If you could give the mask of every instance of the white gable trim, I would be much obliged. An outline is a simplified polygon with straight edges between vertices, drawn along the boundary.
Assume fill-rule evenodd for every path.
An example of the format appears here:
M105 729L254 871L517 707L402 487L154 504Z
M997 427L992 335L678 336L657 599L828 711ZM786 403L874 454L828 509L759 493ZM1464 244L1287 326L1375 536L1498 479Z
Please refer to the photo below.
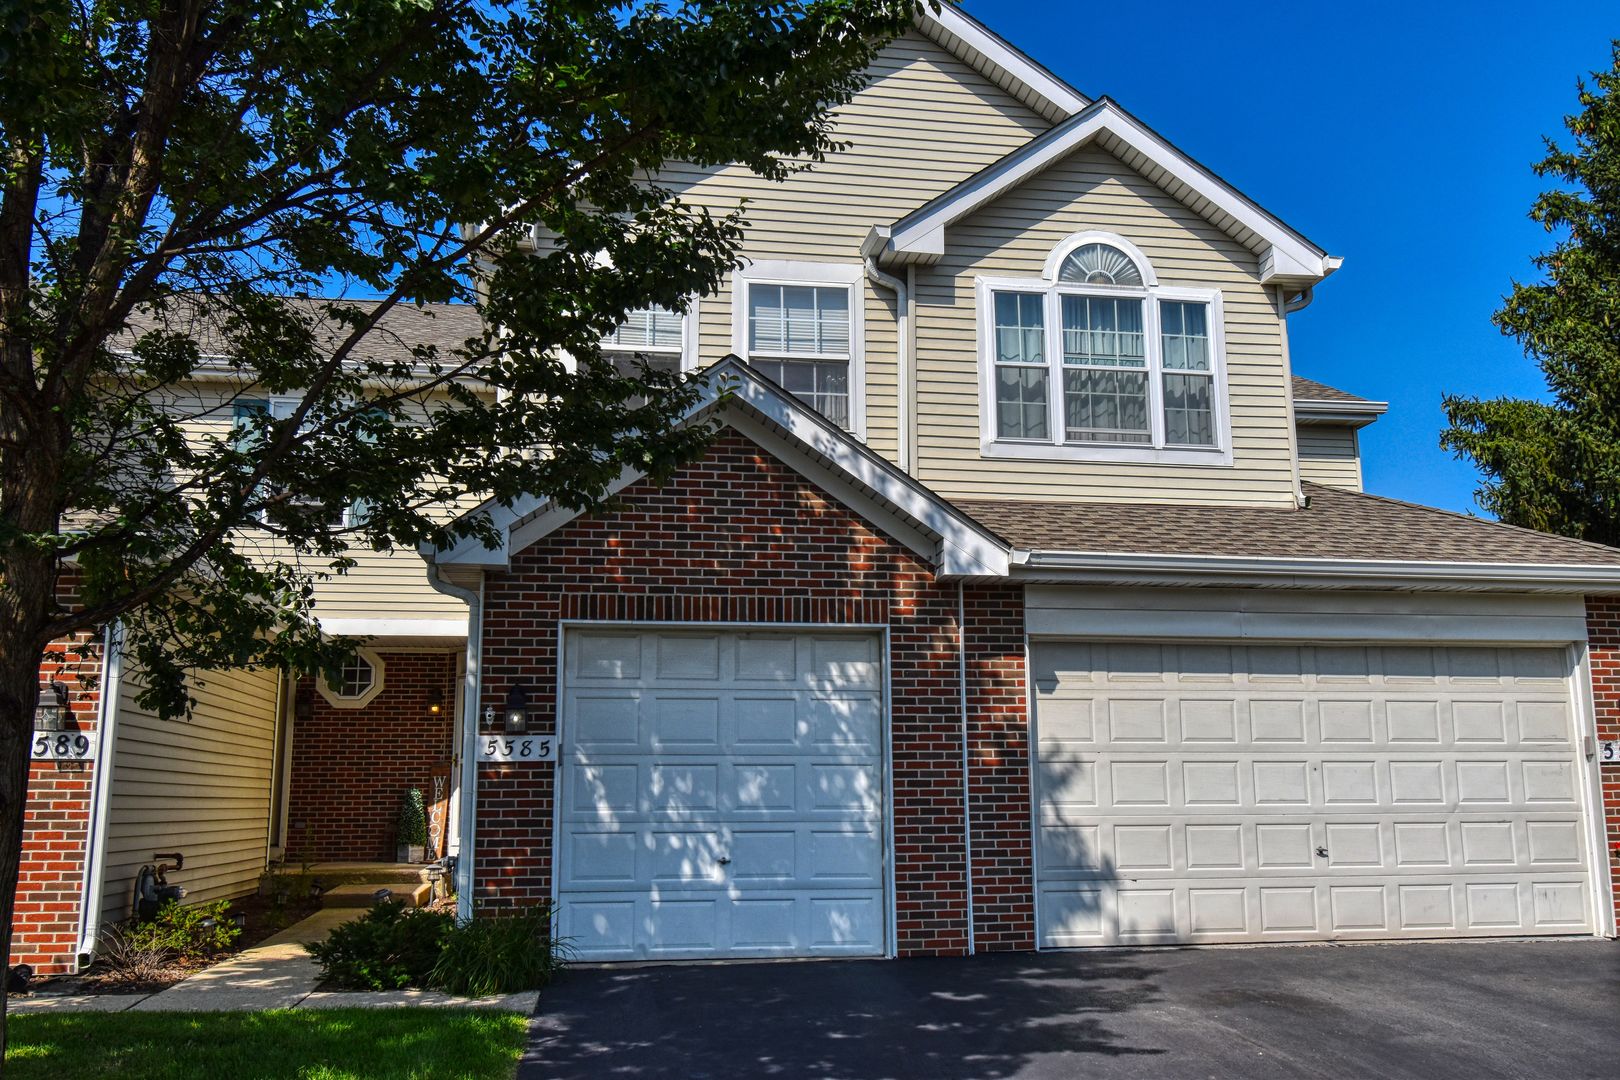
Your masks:
M922 33L1049 120L1056 122L1066 119L1091 104L1089 99L985 26L949 3L942 3L937 10L924 6L915 20Z
M721 419L763 445L775 439L782 447L765 446L859 513L891 528L891 536L933 561L943 577L1007 577L1012 560L1009 547L962 513L866 449L859 442L733 357L703 372L705 389L686 419L692 423L716 407L724 390L753 412ZM508 508L491 500L468 515L485 515L495 524L501 539L493 550L472 537L441 551L424 544L419 553L431 564L441 568L506 570L513 556L580 515L577 511L528 495ZM635 470L626 470L607 490L613 496L644 477ZM790 460L798 453L810 460L800 464ZM839 479L849 486L837 491ZM907 521L884 521L898 516Z
M1104 134L1147 159L1162 172L1161 187L1167 178L1182 202L1207 204L1257 240L1263 282L1301 286L1319 281L1337 269L1340 263L1146 127L1106 97L892 225L872 232L864 250L903 262L931 262L944 252L944 233L950 227Z

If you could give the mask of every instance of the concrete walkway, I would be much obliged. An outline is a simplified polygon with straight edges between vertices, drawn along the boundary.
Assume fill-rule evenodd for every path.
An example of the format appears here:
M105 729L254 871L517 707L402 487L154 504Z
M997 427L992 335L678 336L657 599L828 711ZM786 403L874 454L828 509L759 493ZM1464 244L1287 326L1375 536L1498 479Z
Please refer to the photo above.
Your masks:
M532 1013L538 1001L538 991L482 999L460 998L433 991L361 992L318 991L320 969L303 946L324 939L333 928L364 913L361 909L324 909L228 960L204 970L164 990L152 994L44 995L10 1000L8 1009L15 1012L205 1012L308 1008L392 1007L397 1006L475 1008Z

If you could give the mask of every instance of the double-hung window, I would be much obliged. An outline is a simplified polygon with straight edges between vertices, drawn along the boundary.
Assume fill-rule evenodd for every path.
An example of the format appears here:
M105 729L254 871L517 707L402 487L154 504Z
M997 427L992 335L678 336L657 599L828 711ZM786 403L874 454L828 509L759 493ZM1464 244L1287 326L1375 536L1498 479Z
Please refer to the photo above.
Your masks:
M260 436L258 425L264 419L283 420L293 415L302 402L300 397L274 397L266 399L237 398L232 405L233 421L232 440L237 449L249 449ZM370 514L370 505L367 499L358 498L348 505L340 508L329 508L311 499L295 495L283 505L291 512L327 513L329 526L354 528L363 525ZM270 487L261 488L260 498L265 498L274 493ZM362 433L358 436L364 441L373 442L372 436ZM262 523L266 520L262 510L257 519Z
M861 424L859 269L813 264L770 264L753 266L738 278L737 350L748 363L839 426L860 434Z
M1145 259L1122 239L1087 235L1067 242L1054 256L1046 277L1036 280L980 279L980 306L985 342L982 419L984 450L989 456L1213 463L1228 461L1220 336L1220 295L1213 291L1161 287Z
M602 340L602 351L622 373L631 374L637 365L643 363L657 370L676 374L691 366L695 359L692 354L691 314L655 306L648 306L630 311L624 322Z

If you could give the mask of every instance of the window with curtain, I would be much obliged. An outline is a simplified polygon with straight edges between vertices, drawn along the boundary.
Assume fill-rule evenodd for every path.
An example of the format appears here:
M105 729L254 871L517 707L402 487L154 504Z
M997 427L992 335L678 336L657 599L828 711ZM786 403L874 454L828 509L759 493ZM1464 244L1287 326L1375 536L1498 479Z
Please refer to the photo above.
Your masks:
M851 425L850 396L851 340L852 336L851 287L843 285L746 283L748 363L834 422L847 429Z
M1123 244L1081 242L1053 263L1042 281L984 280L980 285L987 354L983 359L987 451L991 442L1146 451L1211 451L1221 449L1223 412L1216 396L1222 361L1215 327L1218 292L1160 286L1146 265Z
M1068 295L1061 296L1064 394L1064 438L1071 442L1147 443L1151 441L1148 394L1148 365L1143 328L1144 300Z
M1208 308L1205 304L1165 300L1160 305L1166 443L1179 446L1208 447L1215 445L1213 388L1214 378L1208 327Z
M998 436L1006 439L1043 440L1048 438L1049 414L1044 309L1044 297L1039 294L1004 292L996 294L994 332L996 412Z

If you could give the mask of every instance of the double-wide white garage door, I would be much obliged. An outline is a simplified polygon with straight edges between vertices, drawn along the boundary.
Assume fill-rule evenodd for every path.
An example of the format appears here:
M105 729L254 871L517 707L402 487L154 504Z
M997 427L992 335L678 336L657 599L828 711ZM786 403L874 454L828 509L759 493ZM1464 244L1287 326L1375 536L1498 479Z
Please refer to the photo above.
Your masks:
M1043 947L1190 942L1567 934L1591 932L1590 854L1582 807L1582 754L1576 734L1566 649L1042 643L1033 648L1037 735L1038 935Z
M557 868L560 931L582 960L882 955L885 943L883 686L880 639L868 634L575 630L565 642Z

